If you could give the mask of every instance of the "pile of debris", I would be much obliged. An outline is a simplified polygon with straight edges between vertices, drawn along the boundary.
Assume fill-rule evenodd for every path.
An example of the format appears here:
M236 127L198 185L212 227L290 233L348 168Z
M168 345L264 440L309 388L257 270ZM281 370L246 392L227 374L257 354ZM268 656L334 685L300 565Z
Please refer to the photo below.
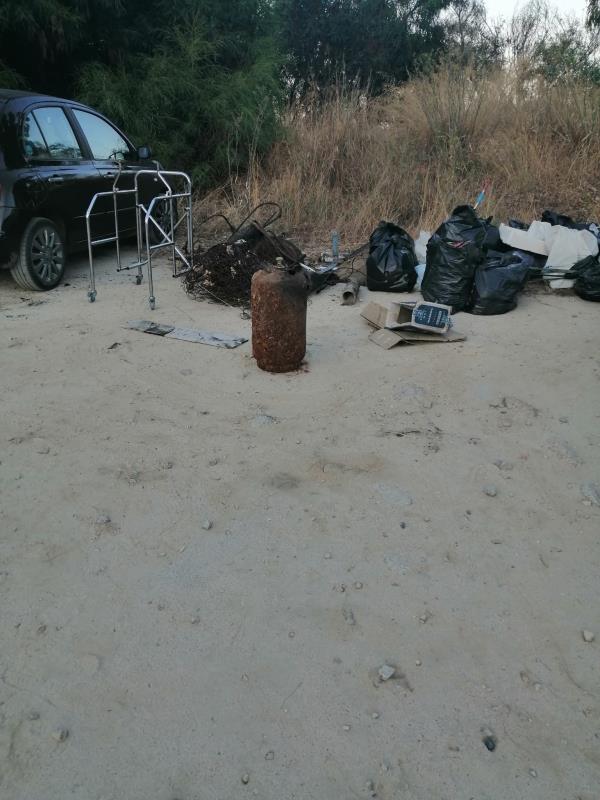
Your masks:
M474 314L493 315L509 312L517 306L517 297L528 281L543 279L551 289L572 289L583 298L592 300L600 298L599 227L592 223L576 223L571 218L548 211L544 212L542 220L534 222L529 226L516 220L495 226L490 219L481 218L473 206L465 205L456 208L445 222L432 234L422 231L416 242L402 229L390 223L381 223L371 236L367 270L367 285L369 289L394 292L420 290L425 300L450 306L453 312L464 311Z
M207 299L227 305L247 307L250 301L251 281L255 272L275 264L278 257L288 265L293 266L300 265L304 258L303 254L291 241L268 230L258 222L254 221L245 227L234 230L225 242L219 243L202 252L198 251L194 254L192 269L184 274L183 279L186 292L196 299Z
M183 281L186 292L196 299L205 299L231 306L248 306L252 276L258 270L263 268L264 262L250 247L244 240L231 244L223 243L215 245L202 253L195 252L192 268L183 275Z

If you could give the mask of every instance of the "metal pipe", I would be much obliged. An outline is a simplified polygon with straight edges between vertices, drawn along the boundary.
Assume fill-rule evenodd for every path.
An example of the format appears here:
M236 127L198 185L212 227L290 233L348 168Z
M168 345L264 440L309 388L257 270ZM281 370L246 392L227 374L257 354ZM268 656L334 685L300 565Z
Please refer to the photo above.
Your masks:
M151 250L149 236L149 212L146 210L145 219L146 249L147 257L148 280L149 292L149 305L151 310L155 310L155 301L153 285L153 276L152 269Z

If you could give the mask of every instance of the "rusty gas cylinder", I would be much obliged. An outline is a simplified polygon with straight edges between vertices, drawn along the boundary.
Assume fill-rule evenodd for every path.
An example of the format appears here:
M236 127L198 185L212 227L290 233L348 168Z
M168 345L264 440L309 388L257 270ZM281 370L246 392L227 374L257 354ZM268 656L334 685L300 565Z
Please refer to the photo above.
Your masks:
M258 365L263 370L276 373L293 371L299 369L306 352L306 325L308 288L306 276L300 268L294 271L284 266L282 259L277 259L278 263L276 267L270 270L260 270L253 275L251 291L252 333L252 351Z

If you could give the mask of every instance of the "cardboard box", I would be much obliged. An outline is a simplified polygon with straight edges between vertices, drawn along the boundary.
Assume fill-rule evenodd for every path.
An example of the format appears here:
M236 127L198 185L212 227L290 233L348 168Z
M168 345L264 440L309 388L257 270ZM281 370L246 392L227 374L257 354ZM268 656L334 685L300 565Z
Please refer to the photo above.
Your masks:
M386 322L384 327L391 330L410 330L423 331L431 333L446 333L451 325L451 306L430 302L421 301L413 303L392 302L388 310Z
M386 327L390 309L378 303L370 302L362 312L361 315L370 325L376 329L369 337L370 341L385 349L389 349L400 344L434 343L464 341L467 337L455 331L450 329L443 333L434 333L423 330L415 330L405 327L401 327L393 330ZM406 304L392 304L396 305L408 305ZM406 323L394 323L402 325Z

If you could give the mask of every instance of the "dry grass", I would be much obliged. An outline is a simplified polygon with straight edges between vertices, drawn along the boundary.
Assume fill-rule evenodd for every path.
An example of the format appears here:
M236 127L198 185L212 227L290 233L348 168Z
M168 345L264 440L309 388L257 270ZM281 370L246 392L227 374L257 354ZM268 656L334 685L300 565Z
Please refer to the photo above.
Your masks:
M255 158L247 175L232 178L227 185L198 202L198 216L218 210L238 217L262 200L280 201L286 228L308 240L326 239L332 229L340 230L346 244L364 240L381 218L396 221L411 231L435 228L457 204L472 202L485 181L490 184L489 198L482 212L499 220L515 217L530 220L549 207L584 219L600 220L600 89L580 84L552 86L522 76L527 72L502 73L484 77L468 70L449 67L432 76L417 79L377 100L367 100L355 92L338 90L326 104L290 109L285 118L285 137L260 165Z

